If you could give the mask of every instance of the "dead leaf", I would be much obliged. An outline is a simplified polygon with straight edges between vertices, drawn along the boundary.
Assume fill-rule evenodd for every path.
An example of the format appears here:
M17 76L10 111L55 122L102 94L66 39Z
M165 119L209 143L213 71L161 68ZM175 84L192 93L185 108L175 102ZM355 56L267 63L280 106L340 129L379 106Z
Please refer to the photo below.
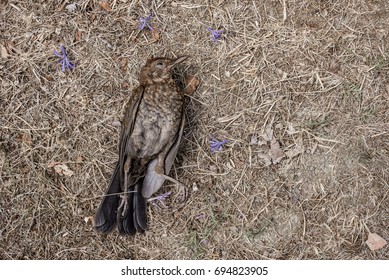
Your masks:
M366 243L370 249L371 250L373 251L378 250L384 247L387 243L387 241L377 234L375 233L369 233L368 238L366 242Z
M157 27L156 29L153 25L152 28L154 29L150 30L152 38L151 41L150 41L145 45L149 45L157 42L160 40L160 34L157 29Z
M274 131L272 127L270 126L268 127L267 127L265 132L266 134L266 138L265 140L269 141L269 142L273 140L274 136Z
M254 145L258 144L258 137L254 135L253 135L250 142L250 145Z
M2 45L0 45L1 53L1 57L3 58L7 58L8 56L8 52L6 48Z
M186 86L185 89L185 94L190 95L191 95L195 92L197 88L200 84L201 80L196 77L191 75L189 75L185 77L185 82Z
M266 129L265 133L260 133L258 136L262 138L265 142L270 142L273 138L273 129L270 127L266 128Z
M69 4L65 6L65 10L66 9L70 12L75 12L76 8L77 8L75 3L71 3L73 4Z
M270 144L270 154L273 165L278 163L284 158L285 154L281 148L279 142L273 137Z
M156 28L153 28L153 30L151 30L152 39L156 42L159 41L160 37L160 34Z
M297 140L294 146L293 150L289 150L285 152L286 156L291 159L299 155L304 153L305 152L305 148L304 148L302 136L300 135Z
M302 147L296 147L295 149L286 151L285 153L288 158L293 158L303 153L304 153L304 148Z
M111 11L111 7L110 7L109 3L105 2L99 2L99 5L103 10L107 11Z
M256 145L261 146L267 144L267 141L263 140L261 140L258 138L261 137L263 139L263 136L261 135L257 136L253 135L255 136L252 136L250 143L250 145Z
M80 163L83 162L83 157L81 156L77 156L76 161L76 163Z
M50 168L54 167L55 172L60 175L68 176L69 177L73 175L74 173L73 171L69 169L67 165L59 162L53 162L48 164L48 168Z
M296 133L296 131L292 123L289 122L288 124L288 128L286 132L287 132L288 135L292 135Z

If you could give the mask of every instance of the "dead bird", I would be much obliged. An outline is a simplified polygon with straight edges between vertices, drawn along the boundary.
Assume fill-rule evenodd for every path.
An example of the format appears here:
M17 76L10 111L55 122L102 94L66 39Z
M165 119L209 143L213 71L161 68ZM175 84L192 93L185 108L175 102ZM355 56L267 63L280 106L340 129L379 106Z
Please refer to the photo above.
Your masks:
M172 78L172 69L187 59L187 55L174 59L161 57L148 59L146 63L142 68L140 74L140 85L134 89L126 107L121 130L119 145L119 159L110 181L108 190L99 207L95 217L95 227L98 232L109 233L117 224L120 234L126 234L133 235L137 232L144 232L147 228L147 199L160 188L166 179L178 183L176 180L167 176L173 164L182 136L185 121L184 108L184 100L185 94L192 94L199 84L199 80L193 76L187 76L184 82L187 87L181 91Z

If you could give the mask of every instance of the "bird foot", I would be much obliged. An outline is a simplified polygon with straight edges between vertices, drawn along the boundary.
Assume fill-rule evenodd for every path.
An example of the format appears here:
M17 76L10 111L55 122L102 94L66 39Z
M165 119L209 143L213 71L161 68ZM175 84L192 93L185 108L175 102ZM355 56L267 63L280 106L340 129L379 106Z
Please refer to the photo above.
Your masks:
M185 185L179 181L171 177L164 174L158 174L163 177L164 177L164 179L176 184L177 188L178 188L177 195L177 196L181 196L180 203L184 204L187 200L189 196L189 188Z
M128 193L124 193L120 195L120 204L118 208L118 213L122 213L121 214L122 217L125 216L126 211L127 213L128 207Z
M183 205L184 204L186 203L189 197L189 191L187 186L183 185L178 185L177 188L178 188L177 195L175 195L179 197L179 203Z

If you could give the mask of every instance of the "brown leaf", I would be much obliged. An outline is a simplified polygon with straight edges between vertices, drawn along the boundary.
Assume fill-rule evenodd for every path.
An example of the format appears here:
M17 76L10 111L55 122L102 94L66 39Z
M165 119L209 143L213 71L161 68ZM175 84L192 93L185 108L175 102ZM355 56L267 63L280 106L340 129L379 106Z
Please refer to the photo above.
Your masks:
M69 177L73 175L74 173L73 171L69 169L67 165L59 162L53 162L48 164L48 168L54 167L55 172L60 175L69 176Z
M156 27L155 29L154 25L152 30L150 30L152 38L152 40L145 45L149 45L157 42L160 40L160 34L157 29Z
M190 95L191 95L195 92L197 88L200 84L201 80L196 77L191 75L189 75L185 77L185 83L186 87L185 88L185 94Z
M375 233L369 233L368 238L366 242L366 243L371 250L373 251L378 250L385 246L387 243L387 241L377 234Z
M99 6L104 10L107 11L111 11L111 7L110 7L109 3L105 2L101 1L103 2L99 2Z
M152 39L156 42L159 41L160 37L160 34L156 28L153 28L153 30L151 30Z
M285 152L286 156L291 159L299 155L304 153L305 151L303 144L303 140L301 135L297 140L293 150L289 150Z
M278 163L284 158L285 154L281 148L279 142L273 137L270 144L270 154L272 161L273 164L277 164Z
M286 151L285 153L288 158L293 158L303 153L304 151L304 149L299 147L298 148L294 148L296 149Z

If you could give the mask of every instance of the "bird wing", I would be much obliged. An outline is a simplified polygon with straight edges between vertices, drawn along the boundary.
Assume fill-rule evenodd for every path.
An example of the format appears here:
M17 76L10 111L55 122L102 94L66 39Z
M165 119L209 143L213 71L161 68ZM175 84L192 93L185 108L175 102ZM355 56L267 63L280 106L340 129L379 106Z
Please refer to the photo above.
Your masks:
M142 193L143 197L148 198L157 191L163 184L166 179L155 172L155 168L158 162L158 157L149 162L146 173L143 184ZM172 145L167 147L170 149L165 159L165 175L168 175L173 164L175 159L182 136L185 123L185 113L183 107L182 112L180 126L178 132L174 141Z
M128 156L127 151L127 144L128 140L132 133L136 119L138 111L139 106L143 98L144 92L144 86L140 86L135 88L126 106L125 114L123 120L120 138L119 145L119 158L120 174L121 182L123 183L124 168L124 164L127 157Z
M169 152L166 157L165 162L165 174L168 175L173 164L181 141L184 127L185 123L185 112L183 107L182 111L180 127L178 133L177 137L175 141L171 147Z

